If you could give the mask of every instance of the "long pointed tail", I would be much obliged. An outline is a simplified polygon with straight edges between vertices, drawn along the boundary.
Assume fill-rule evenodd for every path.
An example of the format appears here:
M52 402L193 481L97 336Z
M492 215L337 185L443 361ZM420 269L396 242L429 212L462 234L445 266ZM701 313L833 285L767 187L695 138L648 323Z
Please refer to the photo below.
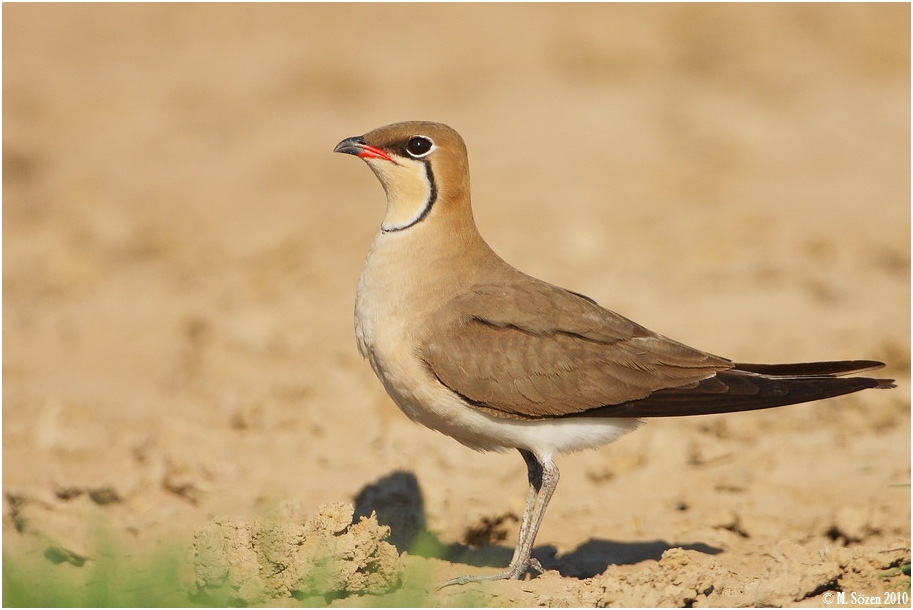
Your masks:
M643 399L594 410L596 415L611 417L660 417L709 414L763 409L818 400L847 394L870 388L886 389L895 387L894 380L848 376L861 372L881 368L885 364L875 361L860 360L785 364L734 364L733 368L691 385L661 390Z
M758 364L736 363L733 368L740 371L757 373L770 376L797 377L824 376L842 376L880 369L885 366L883 362L867 360L849 360L845 361L837 361L779 364Z

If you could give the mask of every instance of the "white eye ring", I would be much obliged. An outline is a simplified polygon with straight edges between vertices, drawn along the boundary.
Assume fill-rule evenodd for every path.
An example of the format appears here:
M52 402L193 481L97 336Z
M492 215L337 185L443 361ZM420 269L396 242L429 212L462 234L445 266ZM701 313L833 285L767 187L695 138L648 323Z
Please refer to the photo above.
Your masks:
M436 149L436 145L434 143L429 137L421 135L415 135L410 138L405 147L407 154L411 157L417 159L422 158L428 155Z

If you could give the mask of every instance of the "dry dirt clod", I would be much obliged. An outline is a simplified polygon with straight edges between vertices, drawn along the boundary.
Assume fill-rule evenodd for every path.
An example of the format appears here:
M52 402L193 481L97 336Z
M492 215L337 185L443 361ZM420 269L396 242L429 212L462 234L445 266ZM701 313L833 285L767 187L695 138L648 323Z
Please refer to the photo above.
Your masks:
M255 604L282 598L317 595L339 597L355 594L379 594L395 588L401 581L403 566L396 548L385 541L390 528L378 524L375 516L363 517L356 523L352 523L354 507L347 503L321 505L315 517L305 520L287 516L238 522L218 516L196 531L194 538L194 566L198 593L227 595L231 603Z

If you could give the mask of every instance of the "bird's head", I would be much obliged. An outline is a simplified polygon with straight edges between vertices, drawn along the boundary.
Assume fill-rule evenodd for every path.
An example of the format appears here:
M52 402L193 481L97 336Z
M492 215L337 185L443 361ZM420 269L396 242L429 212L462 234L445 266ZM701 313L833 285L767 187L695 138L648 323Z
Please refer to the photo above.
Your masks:
M387 210L382 226L384 232L402 231L416 225L434 212L436 208L446 208L451 212L470 212L468 155L463 139L456 131L444 124L420 121L412 121L393 124L375 129L363 135L346 138L335 147L334 151L354 155L364 159L383 185L387 199Z

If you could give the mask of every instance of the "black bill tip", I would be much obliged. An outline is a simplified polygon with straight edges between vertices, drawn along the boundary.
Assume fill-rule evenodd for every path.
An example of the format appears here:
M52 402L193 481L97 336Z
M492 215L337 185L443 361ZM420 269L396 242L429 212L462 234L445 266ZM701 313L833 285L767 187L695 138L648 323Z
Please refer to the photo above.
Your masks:
M357 155L364 151L366 143L362 136L355 136L344 139L334 147L334 152Z

